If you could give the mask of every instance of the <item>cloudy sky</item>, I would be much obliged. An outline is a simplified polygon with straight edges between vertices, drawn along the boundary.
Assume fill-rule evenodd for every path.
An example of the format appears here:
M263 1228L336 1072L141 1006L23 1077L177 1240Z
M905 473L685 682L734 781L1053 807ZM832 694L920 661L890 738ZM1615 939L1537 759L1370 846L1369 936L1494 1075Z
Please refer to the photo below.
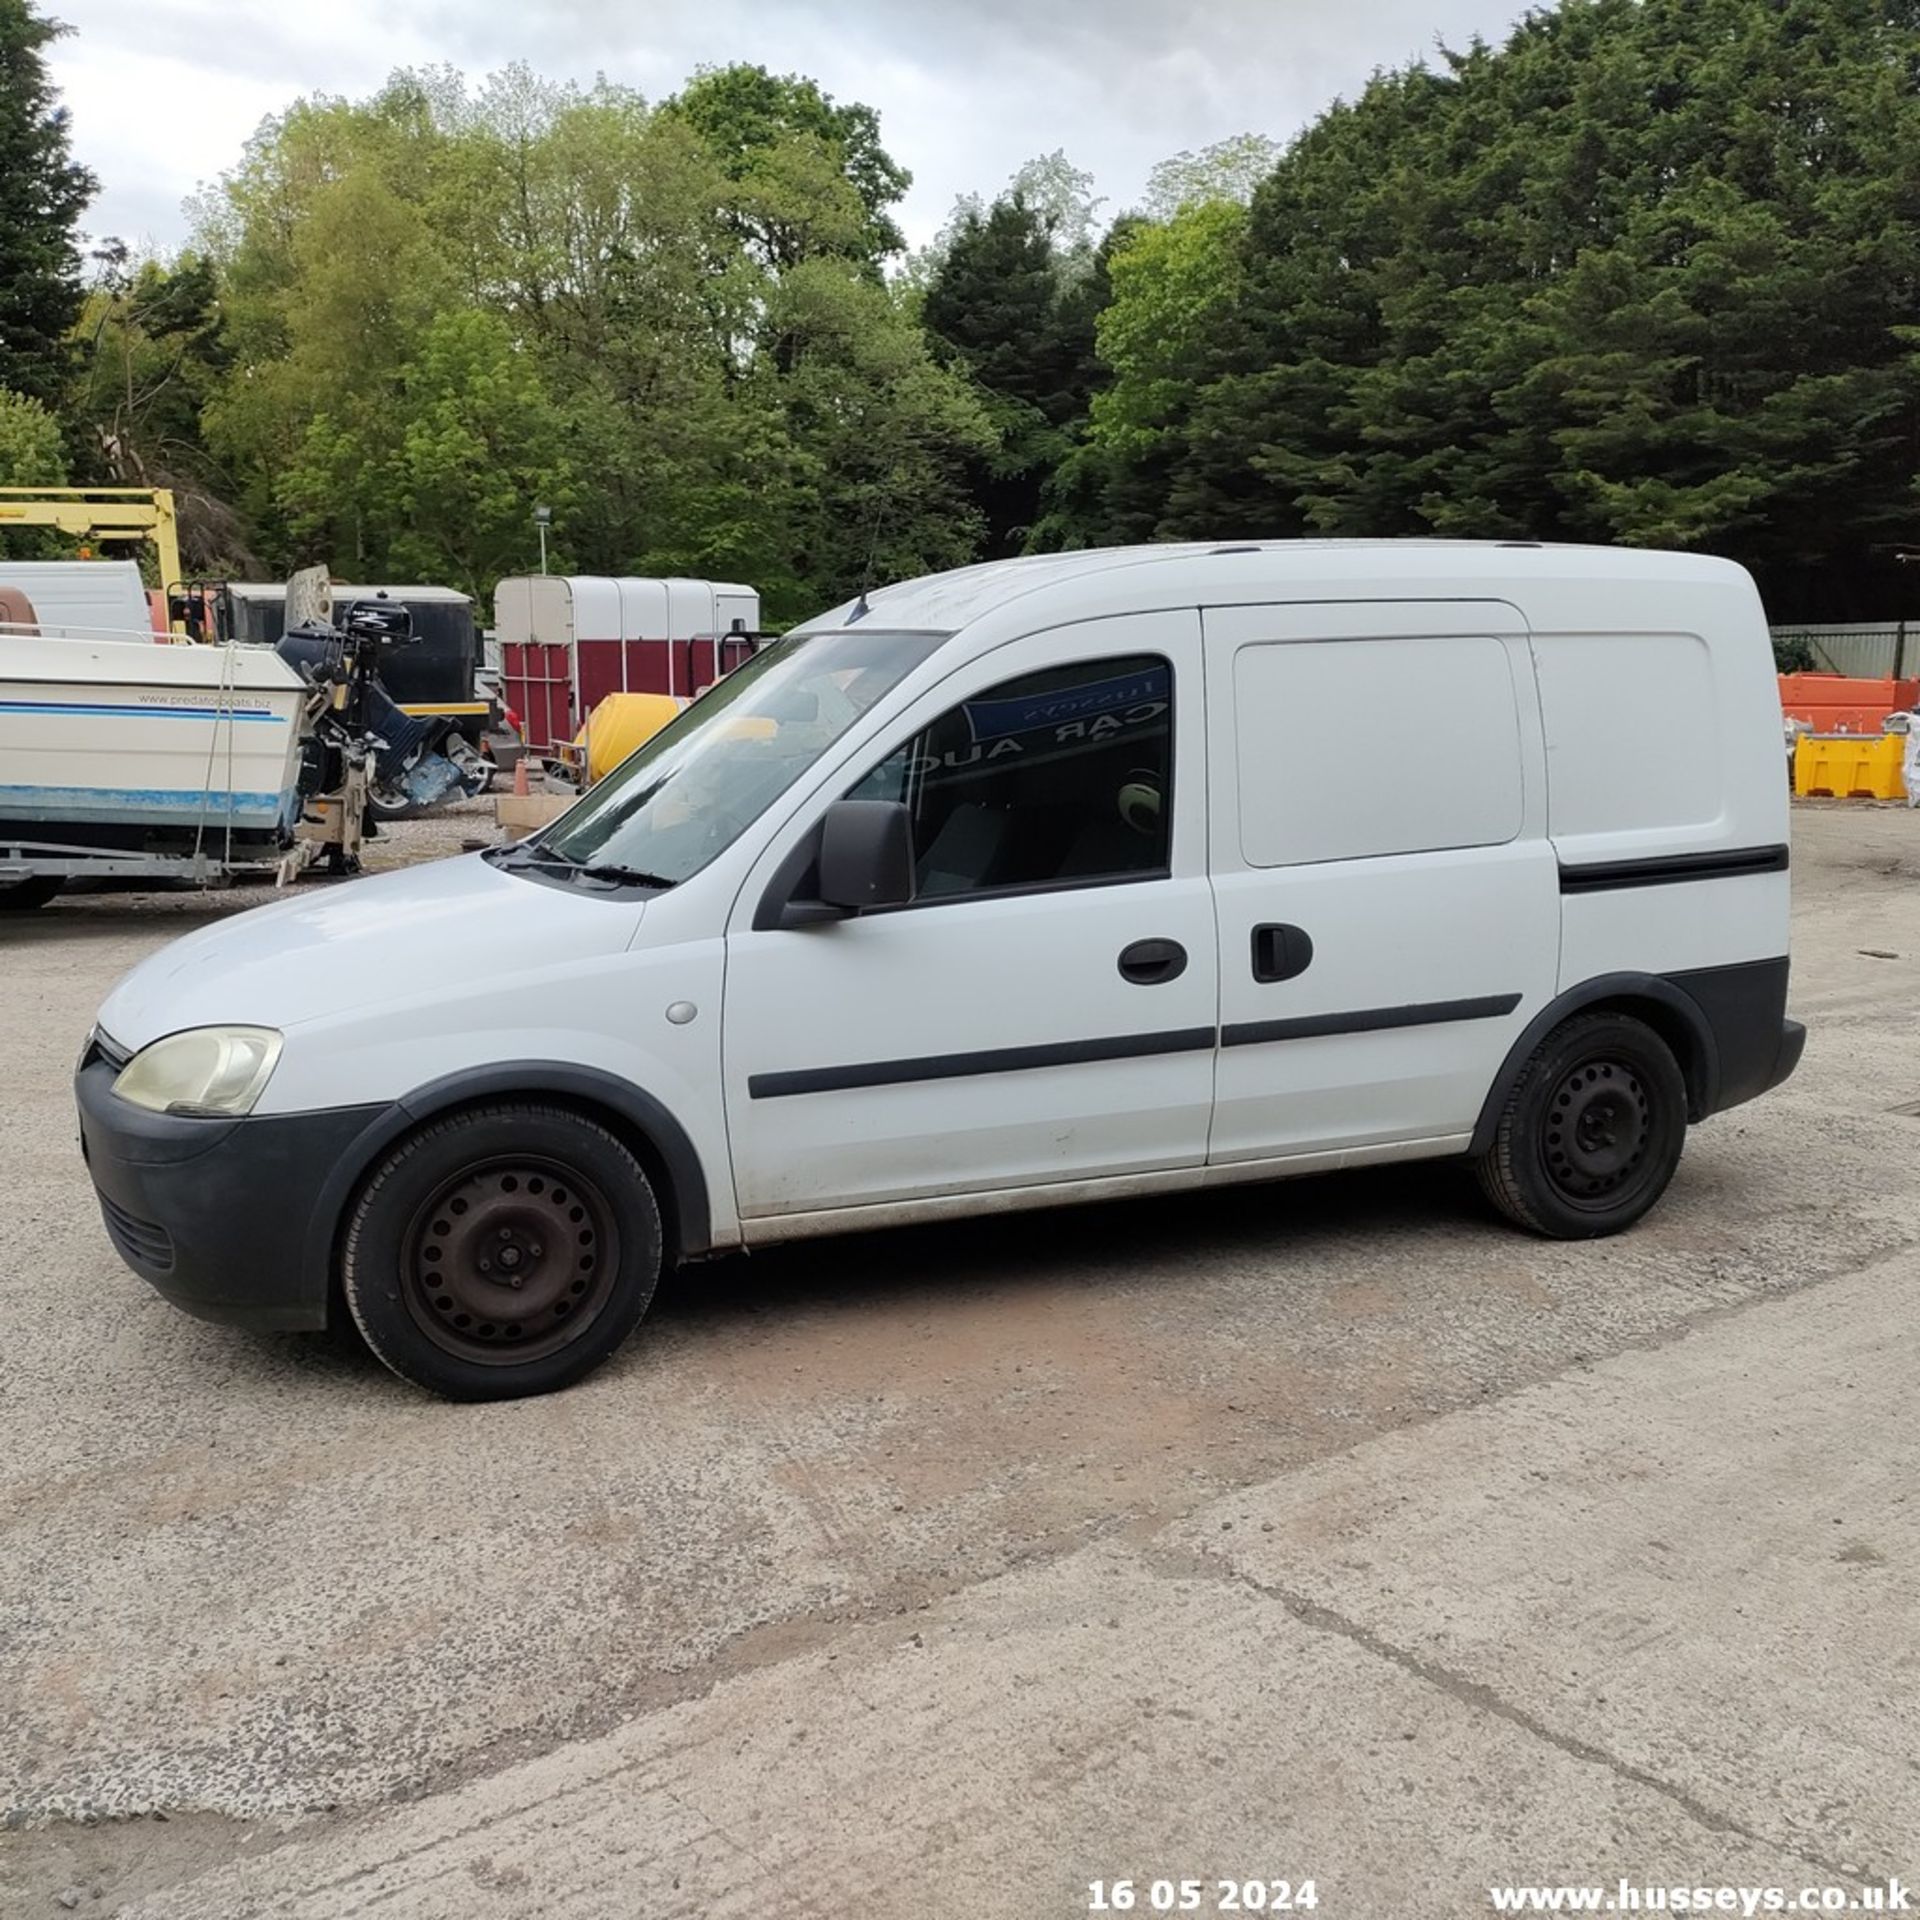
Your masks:
M743 60L812 75L836 98L865 100L880 111L886 145L916 176L902 222L915 244L932 237L960 192L994 192L1026 157L1060 148L1095 176L1112 212L1131 202L1157 159L1247 130L1288 137L1335 95L1353 93L1373 70L1482 34L1499 37L1523 9L1520 0L832 0L256 0L42 0L75 31L54 49L53 68L73 113L76 151L103 183L88 226L166 249L186 234L181 200L229 166L259 121L308 91L362 96L397 66L449 62L476 76L518 57L551 75L589 81L599 71L654 98L673 90L696 65Z

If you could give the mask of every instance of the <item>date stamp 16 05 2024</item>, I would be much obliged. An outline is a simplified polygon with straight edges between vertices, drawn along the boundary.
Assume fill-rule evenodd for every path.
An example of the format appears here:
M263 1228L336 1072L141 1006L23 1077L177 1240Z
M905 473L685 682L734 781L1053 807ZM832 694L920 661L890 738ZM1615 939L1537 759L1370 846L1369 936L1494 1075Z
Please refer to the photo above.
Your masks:
M1232 1876L1132 1876L1087 1882L1087 1911L1091 1913L1176 1913L1209 1915L1310 1912L1318 1910L1319 1896L1314 1879Z

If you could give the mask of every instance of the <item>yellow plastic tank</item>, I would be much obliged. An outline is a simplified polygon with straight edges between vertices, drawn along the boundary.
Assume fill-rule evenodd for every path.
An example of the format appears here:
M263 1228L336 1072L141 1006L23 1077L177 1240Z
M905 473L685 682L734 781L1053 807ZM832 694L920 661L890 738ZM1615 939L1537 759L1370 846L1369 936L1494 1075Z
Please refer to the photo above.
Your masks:
M597 783L674 718L686 703L671 695L656 693L615 693L605 696L591 711L575 749L584 747L588 784Z

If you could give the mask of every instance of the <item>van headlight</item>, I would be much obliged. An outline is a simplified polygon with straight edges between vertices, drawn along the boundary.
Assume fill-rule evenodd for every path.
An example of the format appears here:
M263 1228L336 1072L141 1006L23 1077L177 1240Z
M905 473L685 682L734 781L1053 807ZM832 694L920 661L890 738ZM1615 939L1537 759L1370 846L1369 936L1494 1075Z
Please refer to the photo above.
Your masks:
M271 1076L282 1050L282 1037L276 1030L250 1026L220 1026L186 1030L159 1039L137 1053L115 1079L113 1094L151 1112L237 1118L250 1112Z

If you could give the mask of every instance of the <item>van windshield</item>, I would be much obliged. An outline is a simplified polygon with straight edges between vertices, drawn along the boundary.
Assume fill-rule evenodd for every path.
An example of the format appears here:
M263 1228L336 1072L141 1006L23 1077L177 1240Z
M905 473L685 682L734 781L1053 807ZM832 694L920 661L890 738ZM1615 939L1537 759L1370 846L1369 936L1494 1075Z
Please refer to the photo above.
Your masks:
M855 630L778 641L727 675L637 750L531 845L567 866L625 871L660 885L678 884L711 862L838 740L856 719L932 653L946 636L936 633L886 633Z

